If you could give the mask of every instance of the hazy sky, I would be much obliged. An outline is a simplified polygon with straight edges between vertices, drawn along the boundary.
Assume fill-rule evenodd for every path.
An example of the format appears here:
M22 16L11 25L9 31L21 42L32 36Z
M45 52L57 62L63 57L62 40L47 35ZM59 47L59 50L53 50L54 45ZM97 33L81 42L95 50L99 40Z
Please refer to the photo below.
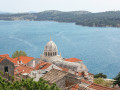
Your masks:
M68 11L85 10L93 12L99 12L115 10L120 10L120 0L0 0L0 11L11 12L21 12L36 11L38 12L46 10L55 10Z

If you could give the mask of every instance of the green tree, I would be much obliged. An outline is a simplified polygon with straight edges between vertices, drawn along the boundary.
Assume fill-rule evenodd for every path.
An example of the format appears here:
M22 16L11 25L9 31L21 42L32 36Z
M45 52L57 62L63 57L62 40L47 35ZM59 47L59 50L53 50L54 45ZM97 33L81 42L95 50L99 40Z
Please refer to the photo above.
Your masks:
M115 80L113 84L116 85L117 83L120 87L120 71L118 74L114 79Z
M19 50L21 51L17 51L12 54L12 58L15 58L21 56L27 56L27 54L23 51Z
M95 75L94 74L94 78L107 78L107 75L103 74L104 73L100 73Z
M26 79L22 79L21 81L17 81L11 82L7 81L1 77L0 78L0 90L61 90L55 85L57 84L50 85L52 86L48 85L47 81L46 81L41 78L40 79L37 83L35 80L34 82L32 78Z

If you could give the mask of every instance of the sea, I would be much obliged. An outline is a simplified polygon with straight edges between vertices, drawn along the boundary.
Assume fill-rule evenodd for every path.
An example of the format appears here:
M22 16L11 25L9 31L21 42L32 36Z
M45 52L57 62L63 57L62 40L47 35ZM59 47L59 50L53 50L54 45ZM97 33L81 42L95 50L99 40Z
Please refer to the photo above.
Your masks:
M50 39L50 37L56 44L58 49L59 55L61 51L62 58L77 58L83 60L83 62L87 67L90 73L96 74L99 73L103 73L107 75L111 79L115 77L120 71L120 28L106 27L88 27L84 26L76 25L73 23L63 23L47 21L0 21L0 54L9 54L11 58L13 53L17 50L22 50L26 52L28 56L38 58L40 58L40 55L43 54L45 45Z

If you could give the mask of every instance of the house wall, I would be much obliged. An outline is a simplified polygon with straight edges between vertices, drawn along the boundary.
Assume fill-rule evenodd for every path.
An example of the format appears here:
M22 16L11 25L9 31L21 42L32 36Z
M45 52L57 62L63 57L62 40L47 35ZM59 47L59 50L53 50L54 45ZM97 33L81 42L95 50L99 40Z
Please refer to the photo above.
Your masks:
M39 63L41 61L39 60L34 59L32 60L25 65L32 67L34 66L34 62L35 64L35 65Z
M13 63L7 59L5 59L1 62L0 63L0 71L4 72L5 67L7 66L8 68L8 73L12 76L14 76L14 63Z
M66 80L68 83L68 81L73 83L74 84L81 83L80 79L74 77L66 76Z
M44 70L49 71L54 68L54 69L61 70L63 70L57 66L53 64L51 65L46 69Z
M76 76L71 74L67 74L66 76L56 82L55 82L57 86L63 90L66 90L66 87L68 87L75 84L80 83L82 82L80 80L76 78Z

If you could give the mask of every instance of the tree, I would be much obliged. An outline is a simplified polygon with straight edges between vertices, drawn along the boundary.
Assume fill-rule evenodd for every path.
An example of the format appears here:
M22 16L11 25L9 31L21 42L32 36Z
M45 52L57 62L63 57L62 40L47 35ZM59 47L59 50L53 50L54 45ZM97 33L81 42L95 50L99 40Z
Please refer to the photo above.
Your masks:
M117 83L119 87L120 85L120 71L118 74L114 79L115 80L113 84L116 85Z
M41 78L40 79L38 82L34 81L33 82L33 78L25 79L20 80L22 81L18 81L10 82L5 79L4 80L1 76L0 79L0 90L62 90L55 85L57 84L48 85L47 81L46 81Z
M100 73L95 75L94 74L94 78L107 78L107 75L103 74L104 73Z
M27 56L27 54L23 51L19 50L21 51L17 51L12 54L12 58L15 58L21 56Z

